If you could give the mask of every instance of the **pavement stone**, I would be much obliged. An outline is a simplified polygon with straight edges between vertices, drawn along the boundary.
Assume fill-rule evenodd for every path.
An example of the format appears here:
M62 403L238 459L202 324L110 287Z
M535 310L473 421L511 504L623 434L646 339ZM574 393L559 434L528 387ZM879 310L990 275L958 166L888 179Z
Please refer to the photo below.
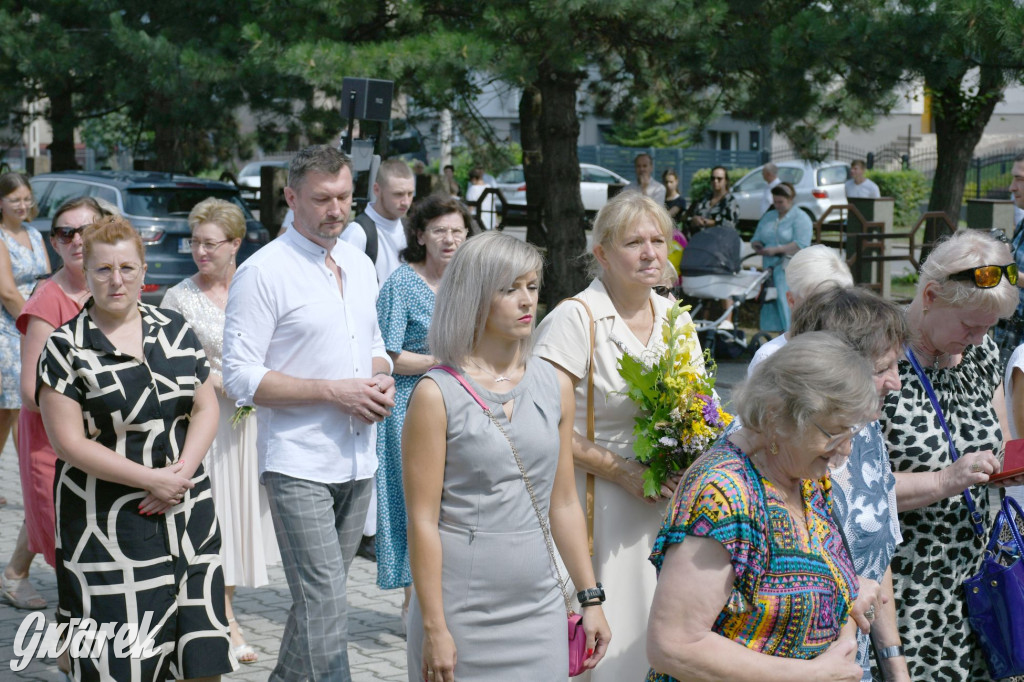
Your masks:
M376 585L376 566L358 556L352 564L348 586L350 636L349 641L350 668L355 682L397 682L406 680L405 643L400 617L402 590L380 590ZM268 678L275 663L291 600L282 568L275 565L269 569L270 584L260 588L237 588L234 602L236 617L249 642L259 654L260 660L253 664L240 665L238 670L224 679L248 682L262 682ZM0 508L0 566L6 564L14 547L24 516L16 453L9 439L0 456L0 495L7 498L8 504ZM35 659L22 671L16 673L10 669L16 632L29 612L17 610L6 604L0 604L0 682L60 682L64 679L57 669L55 661ZM37 556L30 571L32 582L51 606L44 612L49 620L53 620L57 591L55 571ZM732 387L745 376L746 363L723 363L719 365L718 392L727 401Z

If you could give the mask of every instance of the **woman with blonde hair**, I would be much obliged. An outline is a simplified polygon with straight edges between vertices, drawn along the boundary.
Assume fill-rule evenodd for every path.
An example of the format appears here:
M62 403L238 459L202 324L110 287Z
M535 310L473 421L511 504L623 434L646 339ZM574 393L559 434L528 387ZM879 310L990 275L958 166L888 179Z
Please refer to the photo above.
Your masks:
M1002 375L998 349L987 333L998 320L1012 315L1018 302L1016 265L1007 246L982 232L965 229L935 246L921 268L915 296L907 311L909 340L898 367L902 389L885 400L882 424L896 478L896 492L903 538L892 561L898 620L912 679L989 680L979 646L968 624L961 583L979 569L989 528L975 525L964 491L968 489L981 519L989 519L988 478L1002 469L997 453L1004 438L999 423L1005 412L1001 387ZM946 423L954 443L948 441L942 421ZM929 386L937 399L937 405L929 396Z
M11 430L16 428L21 401L20 384L20 336L15 322L39 278L50 271L50 263L40 232L28 224L38 213L29 179L21 173L11 172L0 175L0 451L4 446ZM22 598L11 594L7 587L0 586L0 596L16 605ZM0 505L6 504L6 499L0 496Z
M442 277L428 339L431 353L443 366L431 368L415 386L405 418L402 446L409 533L409 550L414 590L409 612L408 673L410 682L442 682L507 679L564 682L569 668L566 613L571 601L562 584L555 544L579 593L587 646L586 669L601 661L611 635L601 607L605 593L595 581L588 551L584 519L573 483L572 443L573 401L571 385L549 365L530 356L543 260L533 246L493 231L471 239L459 247Z
M633 449L636 408L628 396L626 384L618 372L618 360L625 354L652 361L664 352L662 330L671 302L654 293L663 276L673 226L663 206L634 191L616 196L598 213L593 231L592 272L596 277L587 289L553 309L540 325L535 353L553 364L562 376L575 387L575 426L571 441L580 499L587 499L593 522L593 552L597 581L615 586L616 599L606 606L610 621L615 623L616 637L602 666L591 674L592 681L639 679L647 668L644 646L648 610L656 585L656 574L646 560L663 516L665 501L674 493L675 481L671 479L655 498L644 497L643 476L647 466L637 461ZM588 410L593 412L593 433L588 433Z
M210 363L210 380L218 399L220 416L216 436L205 459L222 539L221 552L225 584L225 605L234 655L240 663L255 663L258 659L257 653L245 640L235 618L232 602L236 587L259 587L268 583L267 565L279 562L280 556L265 492L259 483L255 420L246 418L234 425L235 405L223 392L222 363L223 333L228 290L236 268L235 258L246 233L245 218L240 208L231 202L211 197L197 204L189 214L188 220L192 235L189 244L198 272L167 291L160 306L179 312L194 329Z
M59 619L72 625L67 637L74 643L85 619L103 626L131 624L149 633L148 647L159 654L137 658L116 655L124 642L110 638L84 655L71 655L74 679L152 680L208 678L213 681L236 667L229 650L220 559L220 535L203 460L217 431L218 408L205 354L193 330L180 315L138 301L146 270L144 249L137 232L125 218L106 217L88 227L83 234L84 269L91 298L80 314L49 336L40 358L37 396L46 432L59 459L55 475Z

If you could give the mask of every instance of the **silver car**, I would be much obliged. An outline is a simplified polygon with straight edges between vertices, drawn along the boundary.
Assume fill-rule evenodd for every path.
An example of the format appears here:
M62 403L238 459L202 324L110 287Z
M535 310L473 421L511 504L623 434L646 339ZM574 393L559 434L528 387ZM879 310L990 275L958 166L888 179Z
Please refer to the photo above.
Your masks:
M803 161L777 161L779 180L792 184L797 192L794 206L807 212L813 221L817 221L832 204L846 204L845 183L849 176L849 165L841 162L814 163ZM762 176L762 166L753 170L736 183L731 190L739 205L740 221L756 223L761 217L761 204L766 184ZM826 222L842 220L841 212L835 210L827 217Z
M607 202L609 185L628 185L629 180L605 168L592 164L580 163L581 181L580 185L582 202L585 210L588 214L593 214L600 210ZM526 186L522 165L516 165L499 174L495 184L502 192L508 203L526 206Z

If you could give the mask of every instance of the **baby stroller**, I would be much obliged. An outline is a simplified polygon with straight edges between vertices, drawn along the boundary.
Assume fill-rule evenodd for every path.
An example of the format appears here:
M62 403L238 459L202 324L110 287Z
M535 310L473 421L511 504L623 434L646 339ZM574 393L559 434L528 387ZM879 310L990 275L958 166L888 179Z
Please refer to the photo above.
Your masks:
M757 299L765 287L765 295L775 290L763 286L771 277L771 270L743 269L740 255L742 244L739 234L734 228L715 226L703 230L693 235L683 253L680 265L684 297L698 299L690 313L694 321L702 346L711 350L713 357L720 359L734 359L748 351L752 354L764 342L770 339L770 335L759 332L748 342L742 330L723 327L723 323L748 300ZM698 319L707 301L730 300L729 306L716 319Z

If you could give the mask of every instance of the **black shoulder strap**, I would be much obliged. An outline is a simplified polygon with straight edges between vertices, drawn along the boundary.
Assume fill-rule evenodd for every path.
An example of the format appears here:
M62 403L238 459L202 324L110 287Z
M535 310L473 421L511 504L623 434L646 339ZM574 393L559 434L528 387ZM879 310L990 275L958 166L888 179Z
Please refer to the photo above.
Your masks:
M376 263L378 248L378 231L375 222L366 213L362 213L355 220L363 229L366 236L366 243L364 251L371 261Z

